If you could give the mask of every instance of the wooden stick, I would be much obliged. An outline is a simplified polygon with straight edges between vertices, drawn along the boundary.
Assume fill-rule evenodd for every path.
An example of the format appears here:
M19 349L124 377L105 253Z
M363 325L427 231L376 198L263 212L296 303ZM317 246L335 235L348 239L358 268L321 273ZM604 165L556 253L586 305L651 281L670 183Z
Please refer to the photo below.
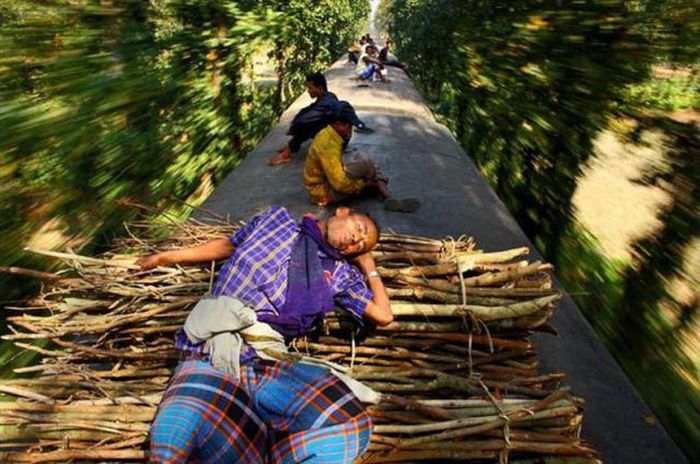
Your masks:
M28 390L9 386L4 385L0 385L0 392L3 393L19 397L27 398L44 403L51 404L55 401L51 398Z
M536 262L527 266L513 270L493 273L486 273L479 276L464 278L464 285L470 287L485 287L498 285L524 277L541 272L550 271L554 268L549 264L543 264L539 262Z
M99 461L106 460L139 461L143 461L147 458L146 451L135 449L129 450L67 450L55 451L44 453L21 452L7 453L0 453L0 462L27 463L38 463L83 460Z
M471 334L471 340L472 344L487 345L491 344L496 347L508 349L516 349L524 351L534 348L532 342L525 340L514 340L505 338L493 337L489 337L485 335L475 334ZM455 343L468 344L470 340L470 335L462 333L441 333L419 332L409 332L401 335L409 337L420 337L430 339L455 342Z
M495 263L503 263L522 256L528 255L530 251L528 247L521 247L503 251L475 254L461 255L457 257L457 262L461 270L472 269L478 264Z
M558 299L560 295L552 295L532 300L505 306L448 305L407 303L391 303L392 312L395 317L407 316L460 317L469 313L473 314L477 318L484 321L493 321L501 319L508 319L531 315L539 311L544 307Z
M51 273L34 270L21 267L11 266L12 267L0 266L0 273L6 273L26 277L38 279L43 280L59 280L67 277L57 274Z
M168 351L161 351L156 353L152 352L134 352L111 350L103 350L85 346L75 343L68 342L58 339L53 339L52 341L65 348L69 348L75 351L85 354L90 354L100 358L126 359L147 360L154 360L177 359L179 356L173 348Z
M434 361L451 362L464 362L462 358L451 356L443 356L425 353L402 351L394 351L386 349L381 349L361 346L355 348L355 353L360 354L365 354L380 355L386 357L401 359L422 359ZM352 348L348 346L330 345L312 343L304 341L300 343L300 348L318 352L327 352L352 353Z
M453 274L457 272L457 265L453 263L442 263L442 264L418 266L413 266L401 268L387 268L379 266L377 267L377 271L382 278L387 278L389 279L401 276L424 277L437 276Z
M470 451L468 450L485 451L509 450L515 452L528 452L549 455L595 457L595 451L587 447L581 445L531 441L525 442L512 440L507 443L502 440L486 440L484 441L456 442L444 442L420 445L408 449L441 450L445 449L449 450Z
M436 420L449 420L453 418L452 414L448 411L442 408L433 406L428 406L416 401L392 395L382 395L382 402L396 406L406 411L414 411Z
M64 260L74 261L86 264L107 267L112 267L133 270L140 270L139 266L132 264L116 263L105 260L93 258L72 253L65 253L28 247L24 247L24 251L44 256L58 258Z
M419 444L454 439L485 432L503 426L507 421L515 421L526 417L533 413L545 409L548 405L569 394L568 389L560 389L550 395L546 398L532 405L527 411L519 410L509 414L504 417L499 417L487 423L439 433L425 437L420 437L411 439L407 439L401 442L401 446L406 447L414 446Z
M550 295L557 293L555 289L547 288L483 288L469 287L464 290L467 295L486 297L517 298L528 297L538 297ZM430 288L441 291L454 293L461 295L461 289L459 284L443 279L426 279L419 277L401 275L396 277L393 281L412 286L420 286Z
M458 461L479 460L495 460L499 453L492 451L463 451L441 450L411 450L409 451L394 451L387 453L378 452L372 453L368 453L359 460L361 464L385 463L396 462L407 462L438 460L454 460Z

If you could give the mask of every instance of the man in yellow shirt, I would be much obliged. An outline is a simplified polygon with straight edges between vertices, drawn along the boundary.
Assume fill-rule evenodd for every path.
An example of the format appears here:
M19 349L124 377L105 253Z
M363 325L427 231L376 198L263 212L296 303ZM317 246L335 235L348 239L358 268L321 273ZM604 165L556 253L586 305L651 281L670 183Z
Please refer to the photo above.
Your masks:
M352 174L348 172L342 162L343 142L352 136L352 117L354 111L348 102L339 102L337 109L332 117L333 121L316 135L309 148L304 167L304 183L312 203L323 206L342 200L346 196L358 194L367 187L374 186L378 188L380 181L388 197L385 180L378 181L376 174L376 169L372 163L367 160L361 160L364 172L356 168Z
M352 122L355 116L354 110L348 102L340 101L333 116L332 122L318 133L313 140L309 148L304 167L304 183L313 204L324 206L338 202L349 196L358 194L367 188L374 188L385 201L385 209L402 212L414 212L420 204L416 199L405 199L401 200L393 199L387 187L387 180L373 163L367 159L359 159L343 164L342 157L345 140L349 139L352 134Z

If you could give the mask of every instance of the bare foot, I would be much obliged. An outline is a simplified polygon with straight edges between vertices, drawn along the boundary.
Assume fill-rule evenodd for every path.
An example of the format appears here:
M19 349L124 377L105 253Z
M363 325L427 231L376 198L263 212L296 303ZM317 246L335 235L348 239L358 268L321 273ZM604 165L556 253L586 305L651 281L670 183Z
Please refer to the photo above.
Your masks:
M278 166L287 163L291 161L291 152L288 146L286 146L280 150L277 155L269 160L268 163L269 166Z

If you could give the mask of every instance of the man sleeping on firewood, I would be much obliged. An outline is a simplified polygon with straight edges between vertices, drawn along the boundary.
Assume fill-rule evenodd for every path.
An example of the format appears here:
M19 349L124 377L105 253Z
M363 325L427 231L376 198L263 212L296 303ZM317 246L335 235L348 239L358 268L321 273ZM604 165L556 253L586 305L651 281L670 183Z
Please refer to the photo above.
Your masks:
M359 320L366 320L378 325L388 325L393 318L387 294L370 252L378 240L378 228L371 218L340 206L333 216L319 220L306 215L299 224L285 207L272 207L235 232L230 238L217 240L192 248L162 252L142 258L137 262L144 270L177 264L196 263L227 259L220 271L212 293L197 304L176 336L176 344L182 359L165 392L151 429L150 460L158 463L215 462L350 463L366 450L370 441L372 422L361 402L377 402L380 395L358 382L310 359L294 360L286 348L285 339L305 335L337 304Z

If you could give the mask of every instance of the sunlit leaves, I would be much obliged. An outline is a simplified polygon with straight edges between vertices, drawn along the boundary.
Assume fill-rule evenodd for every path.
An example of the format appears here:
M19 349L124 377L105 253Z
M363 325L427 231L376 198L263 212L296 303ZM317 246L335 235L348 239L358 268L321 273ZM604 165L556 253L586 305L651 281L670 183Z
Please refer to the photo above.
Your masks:
M274 86L259 85L252 69L253 55L260 52L282 53L285 59L277 63L278 84L289 98L301 91L304 73L323 68L340 55L368 12L367 1L323 0L317 2L268 0L108 0L5 0L0 5L0 154L2 230L4 239L0 246L3 266L24 259L21 249L30 234L51 218L69 226L87 244L97 231L99 243L107 244L110 234L121 232L121 221L131 214L115 202L121 198L186 213L176 199L202 201L202 193L232 170L267 131L287 101L280 98Z

